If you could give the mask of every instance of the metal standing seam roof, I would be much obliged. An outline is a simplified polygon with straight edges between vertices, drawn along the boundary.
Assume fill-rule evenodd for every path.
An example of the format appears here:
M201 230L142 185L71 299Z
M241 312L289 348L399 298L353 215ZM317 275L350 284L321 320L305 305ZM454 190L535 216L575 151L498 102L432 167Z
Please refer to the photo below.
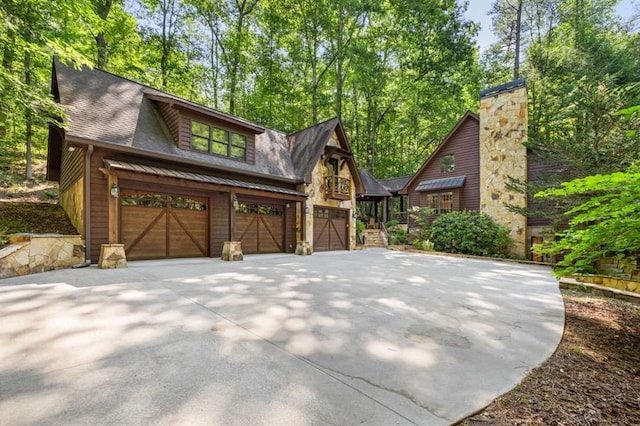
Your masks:
M444 179L429 180L421 181L416 188L416 191L426 191L442 189L458 188L463 186L466 178L466 176L455 176L457 177L442 178Z
M105 165L111 170L118 170L129 171L167 177L182 179L199 182L209 183L233 187L266 191L270 192L303 197L307 197L307 195L301 192L284 188L268 185L237 180L202 174L175 170L114 160L104 159Z

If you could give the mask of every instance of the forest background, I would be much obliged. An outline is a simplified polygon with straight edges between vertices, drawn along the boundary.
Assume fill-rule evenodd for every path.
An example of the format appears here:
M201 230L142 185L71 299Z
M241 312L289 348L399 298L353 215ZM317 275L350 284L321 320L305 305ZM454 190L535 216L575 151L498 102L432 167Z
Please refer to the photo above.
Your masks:
M479 90L525 76L530 100L529 147L572 171L572 177L623 170L640 157L638 134L629 131L632 115L618 115L618 111L640 104L640 43L636 13L623 18L615 15L616 0L496 0L491 7L492 27L497 41L480 54L475 42L479 25L464 17L468 2L449 0L89 0L62 1L36 0L4 0L0 5L0 167L20 161L30 179L32 158L46 155L47 123L64 113L49 97L52 55L64 61L99 68L285 132L298 130L337 115L342 119L359 166L380 178L411 175L467 110L477 111Z

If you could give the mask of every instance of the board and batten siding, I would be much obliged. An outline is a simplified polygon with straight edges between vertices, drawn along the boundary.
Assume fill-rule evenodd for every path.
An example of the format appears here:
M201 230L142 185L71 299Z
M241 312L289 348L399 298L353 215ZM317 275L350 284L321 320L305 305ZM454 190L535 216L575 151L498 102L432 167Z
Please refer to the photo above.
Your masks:
M471 210L478 211L480 207L479 174L479 125L478 120L468 115L455 131L447 138L430 159L426 167L421 168L408 189L409 207L425 207L426 200L425 193L454 192L454 210ZM444 189L428 192L416 192L416 188L423 180L433 180L458 176L467 176L463 188L448 190ZM455 171L442 173L440 169L440 156L455 154Z

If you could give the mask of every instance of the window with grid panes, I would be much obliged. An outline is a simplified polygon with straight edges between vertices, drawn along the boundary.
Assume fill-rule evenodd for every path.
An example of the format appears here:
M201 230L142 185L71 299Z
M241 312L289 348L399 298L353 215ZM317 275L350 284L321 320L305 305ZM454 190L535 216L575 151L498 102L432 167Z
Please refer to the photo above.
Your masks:
M247 140L246 136L210 125L193 120L191 122L191 145L194 150L232 158L242 160L246 160Z

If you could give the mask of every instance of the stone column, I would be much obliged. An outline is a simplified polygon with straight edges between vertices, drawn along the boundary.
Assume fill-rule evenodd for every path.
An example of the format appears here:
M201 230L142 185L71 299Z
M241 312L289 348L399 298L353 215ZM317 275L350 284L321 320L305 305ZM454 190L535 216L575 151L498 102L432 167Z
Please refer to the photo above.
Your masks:
M233 241L231 242L224 242L222 254L221 258L225 261L243 261L243 254L241 246L241 242Z
M508 190L507 185L510 178L527 181L527 150L523 143L527 137L528 116L527 109L527 92L524 78L509 83L482 91L480 97L479 125L480 175L480 211L486 213L508 228L515 243L511 255L526 256L526 216L507 210L506 204L526 208L527 204L526 195Z

